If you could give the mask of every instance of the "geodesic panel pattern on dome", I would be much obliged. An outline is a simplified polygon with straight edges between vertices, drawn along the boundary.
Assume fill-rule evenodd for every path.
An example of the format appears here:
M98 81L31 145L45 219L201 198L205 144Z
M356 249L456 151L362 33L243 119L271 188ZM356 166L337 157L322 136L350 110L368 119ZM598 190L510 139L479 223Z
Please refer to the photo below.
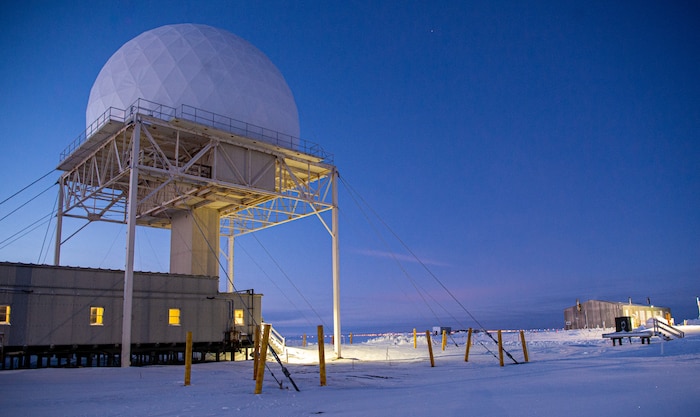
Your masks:
M191 24L178 24L165 26L145 32L125 44L109 59L100 72L91 90L86 113L86 125L90 125L110 107L125 109L140 98L177 108L184 104L299 138L298 111L292 94L281 73L263 53L246 41L229 32L208 26Z

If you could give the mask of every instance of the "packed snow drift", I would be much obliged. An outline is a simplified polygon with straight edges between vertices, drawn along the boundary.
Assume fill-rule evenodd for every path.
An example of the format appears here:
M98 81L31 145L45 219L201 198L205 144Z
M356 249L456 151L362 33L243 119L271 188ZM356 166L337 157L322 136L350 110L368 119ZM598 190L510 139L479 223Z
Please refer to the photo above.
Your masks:
M191 386L183 386L184 366L157 366L137 368L59 368L0 371L0 409L5 416L234 416L308 416L312 415L361 416L577 416L605 415L628 416L696 416L700 407L700 326L678 326L686 333L684 338L667 341L655 336L645 345L637 337L616 346L601 336L612 329L525 331L529 363L524 363L524 353L518 332L506 332L503 336L504 347L513 358L505 357L505 366L499 366L497 345L484 333L474 333L467 363L465 359L466 332L451 335L443 351L440 336L433 338L435 366L431 368L425 335L419 335L415 349L412 334L388 334L360 343L342 346L342 359L334 359L331 346L326 347L327 386L320 386L317 346L290 347L279 356L301 391L295 391L278 363L269 360L261 395L254 394L253 361L217 362L193 365Z

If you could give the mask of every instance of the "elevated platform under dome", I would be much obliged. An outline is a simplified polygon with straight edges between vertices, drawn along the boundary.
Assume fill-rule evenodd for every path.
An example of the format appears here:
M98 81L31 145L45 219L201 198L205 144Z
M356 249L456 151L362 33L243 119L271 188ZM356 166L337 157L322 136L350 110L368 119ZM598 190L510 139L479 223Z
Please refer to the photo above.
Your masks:
M64 189L63 212L65 216L116 222L126 222L126 199L129 182L132 142L137 135L140 142L137 224L158 227L169 227L174 212L204 207L216 210L221 214L223 234L238 235L330 209L328 189L333 171L332 157L315 144L187 106L179 110L140 99L127 111L110 109L65 151L58 168L66 172L61 179Z

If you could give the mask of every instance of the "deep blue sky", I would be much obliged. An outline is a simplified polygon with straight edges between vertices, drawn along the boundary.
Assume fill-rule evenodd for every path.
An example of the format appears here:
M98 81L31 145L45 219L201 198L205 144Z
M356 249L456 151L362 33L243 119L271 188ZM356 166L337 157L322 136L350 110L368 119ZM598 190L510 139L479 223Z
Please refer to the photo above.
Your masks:
M0 121L2 137L0 200L57 166L59 152L83 130L88 93L101 67L120 46L142 32L165 24L191 22L221 27L239 35L261 49L280 68L296 98L303 137L333 153L341 175L481 323L490 328L563 327L563 309L582 299L647 302L671 307L677 320L697 317L695 297L700 294L700 15L695 2L440 2L244 2L38 2L6 4L0 17ZM343 331L422 329L441 322L454 327L475 325L432 278L388 235L389 247L383 245L344 186L340 190ZM311 218L237 239L236 287L264 293L265 319L290 332L314 327L320 321L331 326L330 239L318 220ZM64 245L62 264L122 269L124 261L124 227L94 223ZM138 232L137 269L166 271L168 266L168 233L142 228ZM56 195L55 188L0 223L0 240L50 212ZM40 253L46 226L0 250L1 261L52 262ZM56 180L57 172L18 198L0 206L0 218ZM67 224L64 238L81 224ZM388 252L398 253L399 268ZM321 317L307 310L309 303ZM290 282L305 294L302 299Z

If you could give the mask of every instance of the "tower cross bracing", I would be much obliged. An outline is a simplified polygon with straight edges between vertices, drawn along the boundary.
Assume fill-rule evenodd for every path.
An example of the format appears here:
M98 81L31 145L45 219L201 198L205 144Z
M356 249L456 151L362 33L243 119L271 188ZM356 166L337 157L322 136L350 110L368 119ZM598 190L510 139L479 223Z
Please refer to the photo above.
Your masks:
M126 203L135 126L140 123L140 153L136 161L139 171L137 225L169 228L173 211L204 207L216 210L221 214L221 234L235 236L327 211L332 208L331 195L332 177L335 167L323 158L177 118L166 120L146 114L136 113L125 121L109 120L95 136L104 130L112 130L89 154L68 155L58 167L65 171L60 180L63 195L62 216L91 220L126 223Z
M64 172L60 178L55 264L60 264L61 230L63 217L128 224L125 287L125 312L129 271L133 272L133 242L135 225L170 229L182 227L182 218L205 219L207 253L216 258L220 257L219 238L229 238L228 251L222 253L229 263L228 274L233 272L233 239L237 236L310 216L317 216L332 237L333 248L334 312L334 339L340 341L337 212L337 169L332 163L332 158L316 145L186 106L179 110L139 99L128 111L110 109L88 129L90 134L85 135L64 154L58 168ZM219 263L210 259L203 272L174 270L175 244L171 238L171 272L219 275ZM332 222L327 222L321 214L332 211ZM185 244L183 250L194 253L193 245ZM232 277L229 277L229 290L233 289ZM339 341L334 348L340 357Z

